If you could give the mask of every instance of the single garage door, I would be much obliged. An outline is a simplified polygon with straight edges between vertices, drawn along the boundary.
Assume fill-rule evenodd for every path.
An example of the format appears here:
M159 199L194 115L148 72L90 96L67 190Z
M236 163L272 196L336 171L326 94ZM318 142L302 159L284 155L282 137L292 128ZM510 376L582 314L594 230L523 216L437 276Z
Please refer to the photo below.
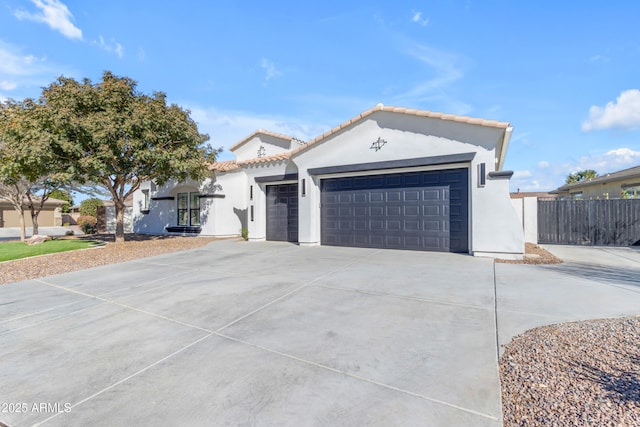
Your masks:
M439 171L430 171L323 179L321 183L321 244L326 245L419 250L461 252L468 252L468 168Z
M266 240L298 242L298 186L296 182L291 184L266 185Z

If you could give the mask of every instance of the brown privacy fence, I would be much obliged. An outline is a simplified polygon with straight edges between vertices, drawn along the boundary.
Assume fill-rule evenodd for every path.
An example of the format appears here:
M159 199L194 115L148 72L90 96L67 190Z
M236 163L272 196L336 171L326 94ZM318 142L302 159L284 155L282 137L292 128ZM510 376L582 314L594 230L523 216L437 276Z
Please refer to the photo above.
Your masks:
M585 245L626 246L640 244L640 199L612 199L608 200L538 200L538 243L556 244Z

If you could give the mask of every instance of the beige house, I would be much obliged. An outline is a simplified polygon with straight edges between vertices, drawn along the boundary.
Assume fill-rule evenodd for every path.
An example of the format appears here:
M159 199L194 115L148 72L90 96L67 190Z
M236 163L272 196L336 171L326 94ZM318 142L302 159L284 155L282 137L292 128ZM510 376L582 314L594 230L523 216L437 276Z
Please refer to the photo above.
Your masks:
M62 226L62 220L61 206L68 202L66 201L50 198L44 202L44 206L38 217L38 224L40 227L55 226ZM10 203L0 200L0 227L20 227L20 215ZM25 211L25 227L32 227L32 222L30 212L28 205L28 200L25 199L24 207Z
M610 173L585 181L565 185L560 187L552 192L562 199L575 199L579 200L602 199L640 198L640 166L636 166L621 171Z

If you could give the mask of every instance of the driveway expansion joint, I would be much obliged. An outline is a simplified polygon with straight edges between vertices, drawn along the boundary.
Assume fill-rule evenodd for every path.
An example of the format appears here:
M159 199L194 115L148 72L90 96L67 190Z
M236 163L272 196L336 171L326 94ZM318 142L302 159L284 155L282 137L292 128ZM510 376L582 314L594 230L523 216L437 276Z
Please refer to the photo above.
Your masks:
M480 412L451 403L407 390L388 384L365 377L347 372L325 365L302 358L298 356L283 352L253 343L218 332L214 335L248 346L295 361L334 373L339 374L361 381L397 392L415 397L471 414L478 416L494 421L499 421L501 417L498 417Z

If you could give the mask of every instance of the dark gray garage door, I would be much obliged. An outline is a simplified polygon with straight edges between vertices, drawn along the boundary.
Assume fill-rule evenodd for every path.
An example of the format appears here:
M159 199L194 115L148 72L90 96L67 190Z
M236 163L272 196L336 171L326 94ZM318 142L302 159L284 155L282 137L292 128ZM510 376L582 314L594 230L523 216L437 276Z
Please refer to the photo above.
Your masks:
M298 186L296 182L292 184L266 185L266 240L298 242Z
M327 245L460 252L468 252L468 169L459 169L325 179L321 180L321 244Z

